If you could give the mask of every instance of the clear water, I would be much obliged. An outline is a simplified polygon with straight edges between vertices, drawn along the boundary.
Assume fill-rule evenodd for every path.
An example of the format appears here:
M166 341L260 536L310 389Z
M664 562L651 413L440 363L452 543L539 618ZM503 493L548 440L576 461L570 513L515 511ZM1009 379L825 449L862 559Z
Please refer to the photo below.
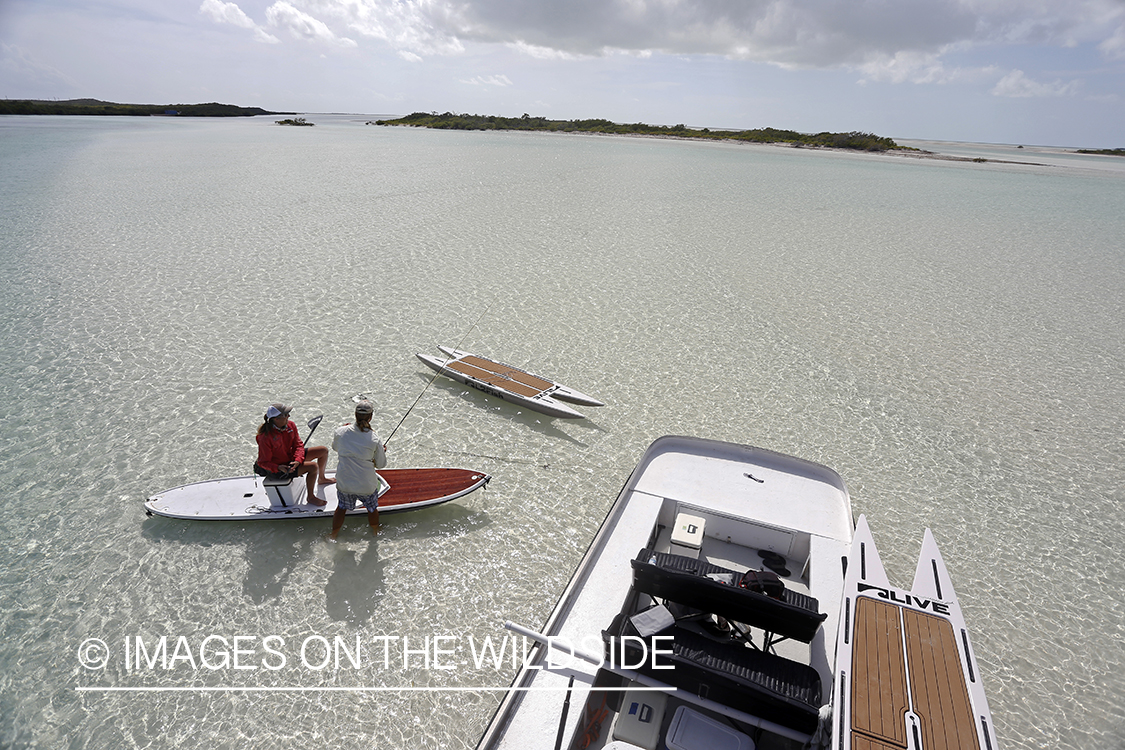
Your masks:
M965 607L1004 748L1125 747L1125 545L1125 256L1125 172L1113 158L1050 154L1033 165L956 162L636 138L443 132L364 126L365 117L316 117L317 128L278 128L270 118L235 120L0 118L0 400L3 410L0 545L0 746L69 748L472 747L500 698L499 691L427 691L419 688L505 687L515 670L473 664L468 639L503 638L503 619L540 626L636 459L653 438L674 432L760 445L831 465L846 477L856 512L868 514L892 579L908 586L924 526L934 529ZM348 415L354 394L371 395L385 436L426 389L389 444L392 466L462 465L494 474L490 489L430 511L388 517L375 543L357 519L332 546L325 523L192 523L145 517L141 503L153 491L196 480L249 473L259 415L271 400L294 403L297 422L325 413L315 444ZM608 402L581 421L551 420L437 379L412 355L456 344L558 379ZM368 650L360 666L319 667L318 645L339 636ZM399 650L440 636L458 653L441 670ZM125 645L140 640L151 653L165 635L170 667L126 664ZM94 637L111 649L105 668L84 668ZM240 636L242 670L220 664L219 650ZM264 688L385 687L385 692L269 691ZM965 155L1008 153L1010 148L960 144ZM105 687L158 688L149 692L106 692Z

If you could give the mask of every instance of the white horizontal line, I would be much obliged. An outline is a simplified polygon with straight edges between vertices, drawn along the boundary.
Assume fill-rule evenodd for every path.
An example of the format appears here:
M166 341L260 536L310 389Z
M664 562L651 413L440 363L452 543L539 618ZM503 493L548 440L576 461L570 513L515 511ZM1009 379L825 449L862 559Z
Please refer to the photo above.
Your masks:
M499 691L528 692L566 692L568 687L530 687L522 688L500 687L410 687L398 686L372 687L247 687L224 686L220 687L75 687L76 692L197 692L201 693L210 692L495 692ZM675 692L676 688L628 687L631 692ZM586 690L592 692L625 692L628 688L591 687Z

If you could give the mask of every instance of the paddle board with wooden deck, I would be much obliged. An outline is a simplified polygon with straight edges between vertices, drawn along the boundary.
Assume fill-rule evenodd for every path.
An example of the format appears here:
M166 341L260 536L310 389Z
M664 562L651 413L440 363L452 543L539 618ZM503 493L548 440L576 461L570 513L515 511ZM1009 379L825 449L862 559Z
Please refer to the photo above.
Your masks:
M833 695L833 731L831 747L838 750L998 750L997 739L968 632L953 586L931 531L926 529L912 590L903 591L890 585L865 517L859 518L847 564L840 622L837 637L836 674Z
M189 520L259 520L332 517L337 506L336 485L317 486L317 497L327 503L321 507L307 502L305 476L283 483L256 476L247 476L204 481L166 490L147 499L144 504L147 514ZM383 469L378 472L383 481L379 501L379 515L419 509L451 501L486 485L491 478L488 474L470 469L452 468ZM347 515L366 515L366 507L359 505Z
M446 358L417 354L418 359L435 371L456 381L505 400L551 416L566 418L582 418L585 416L564 402L601 407L604 403L567 386L562 385L510 365L467 352L443 346L438 346Z

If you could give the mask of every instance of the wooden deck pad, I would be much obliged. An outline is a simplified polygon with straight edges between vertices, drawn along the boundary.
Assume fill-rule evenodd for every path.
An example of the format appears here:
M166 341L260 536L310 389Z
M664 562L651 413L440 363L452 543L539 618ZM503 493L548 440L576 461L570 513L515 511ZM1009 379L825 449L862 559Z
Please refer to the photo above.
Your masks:
M852 725L854 750L881 750L908 747L907 733L913 731L908 713L917 715L917 739L925 750L979 750L976 729L952 624L943 618L867 597L857 597L853 636Z
M510 366L473 355L468 355L460 361L516 381L540 391L553 387L555 383L551 382Z
M463 360L454 360L447 363L445 367L494 386L527 397L532 398L540 394L544 389L531 387L516 381L502 374L483 369L467 363Z

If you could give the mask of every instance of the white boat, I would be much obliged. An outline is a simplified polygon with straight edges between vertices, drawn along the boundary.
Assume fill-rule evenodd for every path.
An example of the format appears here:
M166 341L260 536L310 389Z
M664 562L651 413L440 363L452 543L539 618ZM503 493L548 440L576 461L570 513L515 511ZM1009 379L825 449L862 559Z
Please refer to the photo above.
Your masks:
M147 514L187 520L262 520L331 517L338 506L335 484L317 487L317 497L326 503L320 506L307 502L305 477L287 480L272 480L257 476L245 476L198 482L166 490L149 497L144 504ZM455 468L400 468L379 470L381 482L379 505L380 515L429 507L452 501L488 484L492 476L475 470ZM365 506L358 505L348 515L366 515Z
M478 750L542 748L668 748L672 750L793 748L826 744L832 737L831 708L836 705L838 628L855 616L847 603L856 597L845 587L845 563L853 553L853 539L864 539L864 555L872 554L864 522L857 536L844 480L827 466L753 447L671 435L653 442L629 477L541 632L511 622L504 625L535 643L478 744ZM920 744L855 743L854 750L930 750L954 745ZM939 727L926 737L944 736L948 728ZM846 566L849 581L856 575L854 563ZM943 581L941 594L953 592Z
M433 370L456 381L505 400L551 416L565 418L584 418L583 414L570 407L568 403L590 406L605 406L602 402L567 386L562 385L510 365L471 353L444 346L438 346L444 358L417 353L417 358Z

